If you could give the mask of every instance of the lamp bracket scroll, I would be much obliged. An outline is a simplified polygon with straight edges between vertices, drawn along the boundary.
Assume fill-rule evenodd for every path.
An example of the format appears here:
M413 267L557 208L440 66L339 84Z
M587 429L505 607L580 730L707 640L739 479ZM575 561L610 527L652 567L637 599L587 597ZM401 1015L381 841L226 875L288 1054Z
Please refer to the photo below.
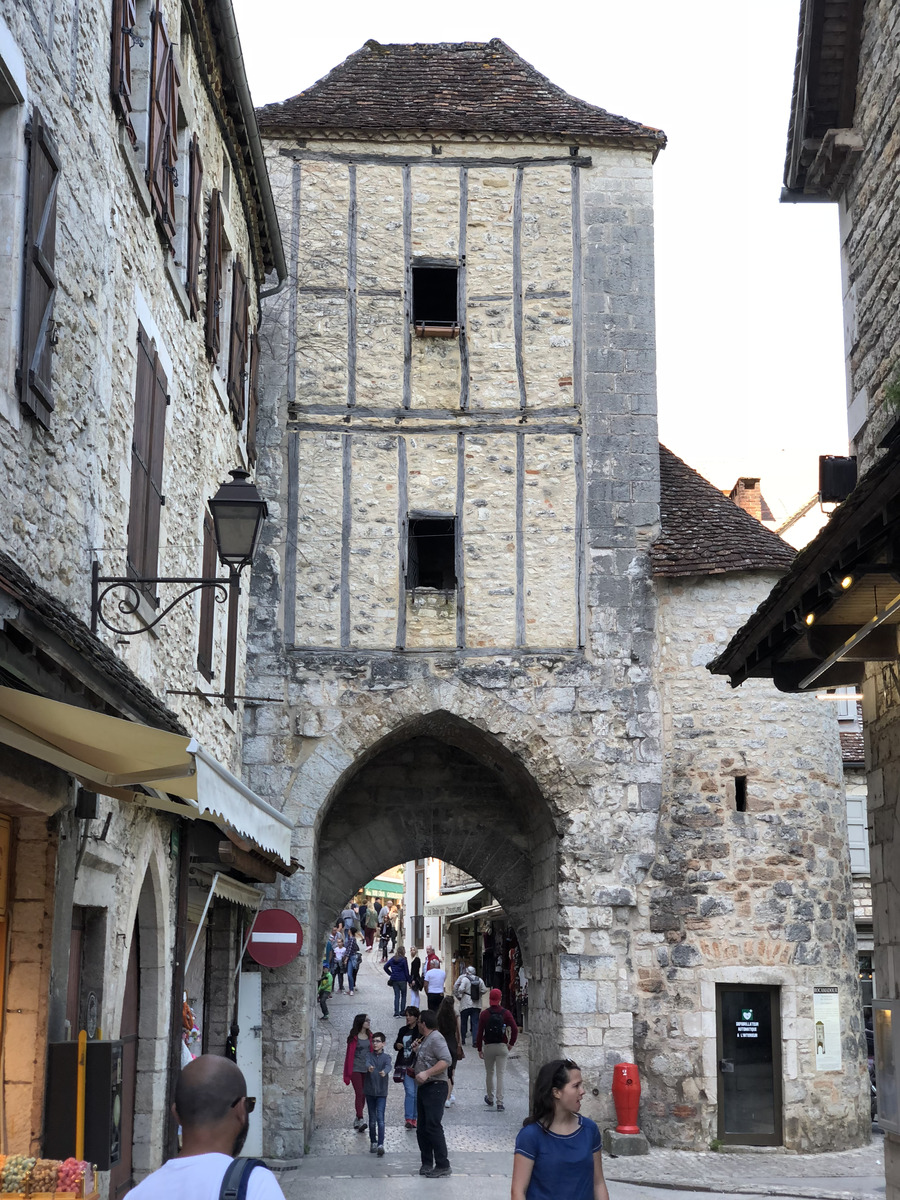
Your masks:
M95 561L92 567L92 593L91 622L92 632L96 633L98 622L120 637L133 637L153 629L179 603L195 592L209 588L213 589L216 603L225 603L229 596L229 580L182 577L166 577L136 581L125 578L99 576L99 564ZM186 589L149 621L139 616L142 594L141 585L156 585L163 584L188 585ZM126 618L137 618L138 624L134 627L127 628L108 620L103 610L104 602L115 591L123 594L111 597L119 614Z

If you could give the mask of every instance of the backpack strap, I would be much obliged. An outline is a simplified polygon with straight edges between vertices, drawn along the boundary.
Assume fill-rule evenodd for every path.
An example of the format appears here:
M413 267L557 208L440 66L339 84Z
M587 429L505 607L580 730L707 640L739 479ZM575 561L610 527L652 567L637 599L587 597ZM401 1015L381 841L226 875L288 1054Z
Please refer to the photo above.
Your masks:
M262 1159L251 1158L234 1158L228 1167L223 1178L219 1194L219 1200L245 1200L249 1183L249 1177L254 1168L258 1166L266 1166Z

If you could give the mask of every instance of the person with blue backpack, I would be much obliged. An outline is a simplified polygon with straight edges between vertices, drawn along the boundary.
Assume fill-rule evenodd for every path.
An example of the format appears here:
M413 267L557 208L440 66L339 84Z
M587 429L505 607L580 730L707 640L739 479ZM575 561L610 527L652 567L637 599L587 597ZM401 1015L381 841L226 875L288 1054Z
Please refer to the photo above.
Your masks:
M246 1095L246 1080L237 1065L226 1057L209 1054L194 1059L183 1068L176 1083L174 1106L182 1131L181 1152L139 1183L130 1195L143 1200L285 1200L276 1178L260 1159L238 1157L246 1139L256 1100Z

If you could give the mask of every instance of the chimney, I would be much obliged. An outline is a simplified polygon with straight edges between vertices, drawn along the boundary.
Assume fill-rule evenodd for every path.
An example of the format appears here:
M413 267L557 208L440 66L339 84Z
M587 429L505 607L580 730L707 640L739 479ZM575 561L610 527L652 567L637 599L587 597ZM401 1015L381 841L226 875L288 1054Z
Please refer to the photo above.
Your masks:
M760 478L746 477L740 477L729 494L731 500L739 507L759 521L763 520L761 491L759 486Z

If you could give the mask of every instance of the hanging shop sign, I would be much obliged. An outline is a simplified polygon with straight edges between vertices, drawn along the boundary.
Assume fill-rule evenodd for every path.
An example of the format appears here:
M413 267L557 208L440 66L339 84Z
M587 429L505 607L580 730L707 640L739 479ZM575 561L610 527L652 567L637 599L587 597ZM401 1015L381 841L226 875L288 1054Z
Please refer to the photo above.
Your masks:
M303 933L301 925L293 915L285 910L277 909L268 909L259 912L249 939L248 952L253 960L263 966L274 968L286 965L295 959L300 953L303 943Z

